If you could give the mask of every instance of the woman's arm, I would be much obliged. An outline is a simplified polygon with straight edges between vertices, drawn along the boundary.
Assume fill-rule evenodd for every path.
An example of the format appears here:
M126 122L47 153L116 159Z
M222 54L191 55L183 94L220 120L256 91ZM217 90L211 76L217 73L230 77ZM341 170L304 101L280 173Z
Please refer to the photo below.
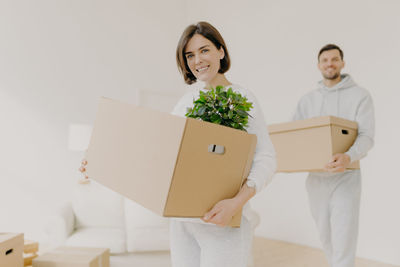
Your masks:
M249 128L246 130L251 134L256 134L257 138L257 144L251 169L249 174L247 180L252 181L255 187L249 187L245 183L236 196L230 199L226 199L219 202L208 212L207 212L203 218L204 221L222 226L228 225L232 218L256 193L260 191L271 181L276 169L276 164L275 151L269 136L266 123L262 112L255 97L249 92L247 96L250 102L253 102L253 108L251 112L250 111L252 118L249 118Z

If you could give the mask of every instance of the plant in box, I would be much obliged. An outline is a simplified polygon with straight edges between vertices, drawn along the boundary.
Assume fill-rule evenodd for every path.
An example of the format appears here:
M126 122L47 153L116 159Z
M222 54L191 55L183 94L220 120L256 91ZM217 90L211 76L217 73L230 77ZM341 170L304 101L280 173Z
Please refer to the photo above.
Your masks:
M188 108L186 115L188 117L202 120L245 131L248 126L248 117L251 116L248 112L253 107L252 103L247 101L247 98L238 93L233 91L232 88L227 89L221 85L206 91L200 91L200 94L199 98L193 101L194 105L192 108Z

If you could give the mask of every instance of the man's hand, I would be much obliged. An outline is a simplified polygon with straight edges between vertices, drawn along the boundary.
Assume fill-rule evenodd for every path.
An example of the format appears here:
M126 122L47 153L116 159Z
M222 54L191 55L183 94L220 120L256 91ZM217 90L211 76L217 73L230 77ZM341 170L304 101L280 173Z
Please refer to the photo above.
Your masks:
M210 211L206 213L202 219L206 222L215 224L219 226L226 226L231 222L232 218L240 208L240 206L235 199L225 199L218 202L214 206Z
M326 171L336 173L345 171L349 165L351 160L349 155L341 153L340 153L333 155L333 156L330 162L326 165L325 164L325 169Z

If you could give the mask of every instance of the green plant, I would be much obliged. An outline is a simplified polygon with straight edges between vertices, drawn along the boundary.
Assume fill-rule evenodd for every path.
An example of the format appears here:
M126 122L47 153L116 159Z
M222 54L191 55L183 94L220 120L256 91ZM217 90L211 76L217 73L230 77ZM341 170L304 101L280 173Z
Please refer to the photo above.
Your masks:
M221 85L206 91L200 91L200 95L199 98L193 101L194 105L193 108L188 108L186 115L188 117L218 124L245 131L248 126L248 117L251 116L248 112L253 107L252 103L247 101L247 98L238 93L234 92L231 88L227 89Z

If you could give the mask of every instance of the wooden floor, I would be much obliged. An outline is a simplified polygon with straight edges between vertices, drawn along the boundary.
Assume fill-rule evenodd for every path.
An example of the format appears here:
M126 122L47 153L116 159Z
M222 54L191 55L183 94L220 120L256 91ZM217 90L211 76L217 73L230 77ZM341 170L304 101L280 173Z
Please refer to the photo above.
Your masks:
M291 243L267 239L266 238L256 237L254 241L253 251L254 253L254 263L253 267L328 267L326 259L322 251L321 250ZM155 252L133 253L122 254L111 256L110 260L111 262L110 267L171 267L170 256L169 252ZM391 265L363 259L357 259L356 263L356 267L400 267L400 266Z
M329 267L324 254L321 250L304 246L286 242L267 239L266 238L256 237L254 241L253 253L254 257L254 263L255 267ZM386 264L364 259L356 259L356 267L400 267L394 265Z

